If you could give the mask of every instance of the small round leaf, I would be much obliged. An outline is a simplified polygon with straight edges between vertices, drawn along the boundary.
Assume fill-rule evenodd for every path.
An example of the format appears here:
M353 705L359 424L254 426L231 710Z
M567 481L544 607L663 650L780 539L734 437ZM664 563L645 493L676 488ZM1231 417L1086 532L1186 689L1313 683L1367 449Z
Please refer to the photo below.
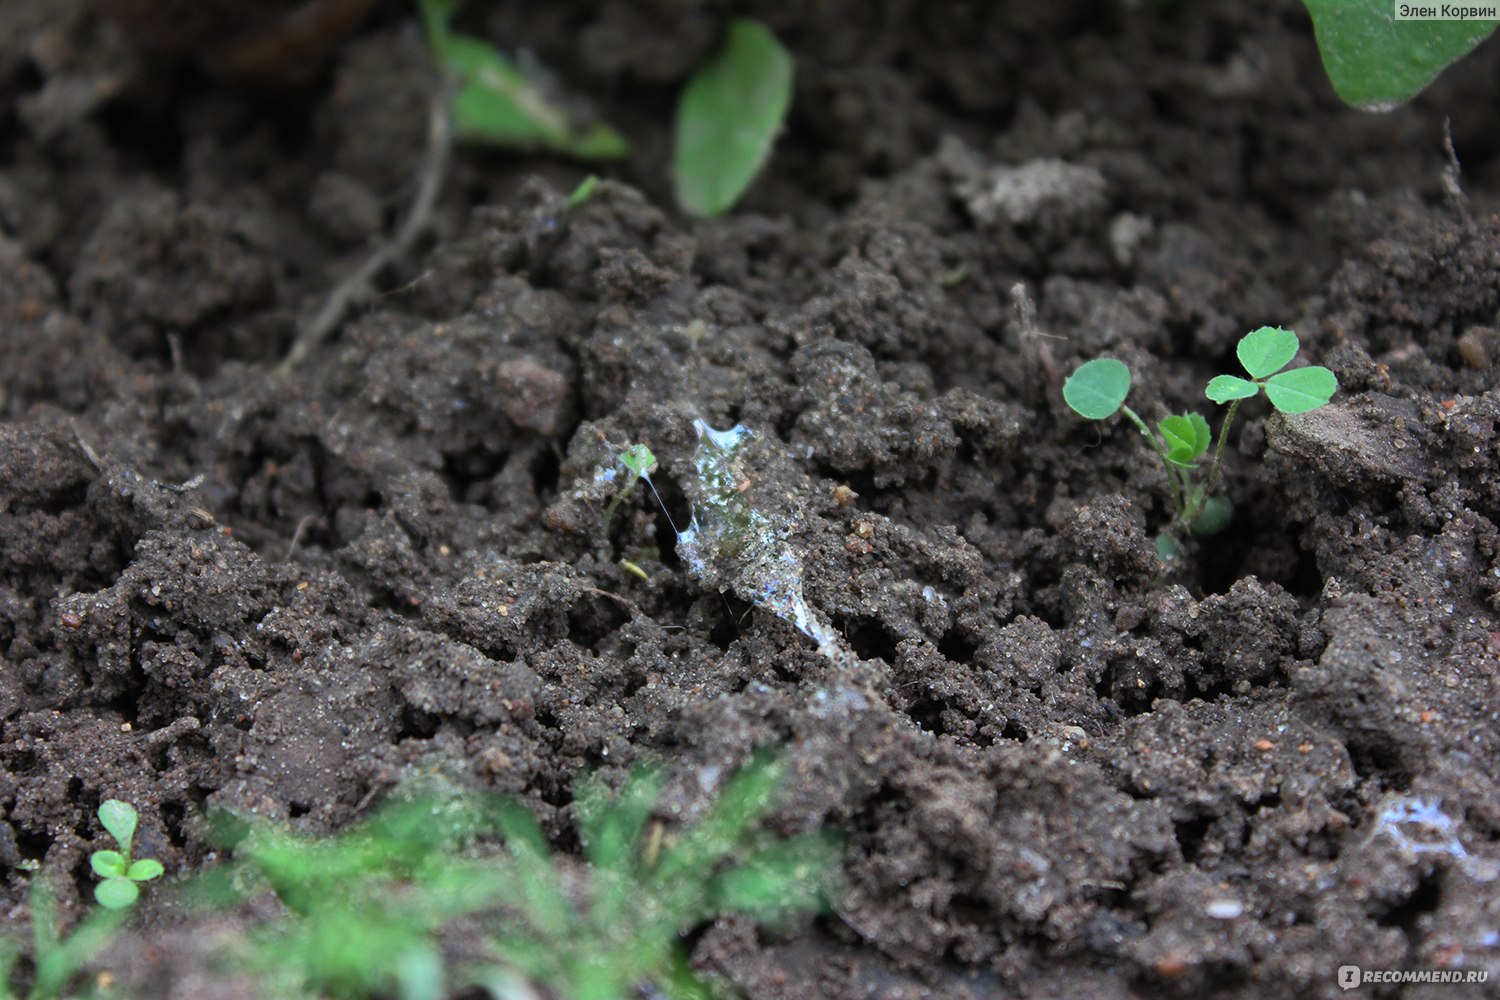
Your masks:
M1221 375L1213 378L1208 384L1205 390L1205 396L1217 403L1222 404L1233 400L1253 397L1259 390L1259 386L1255 383L1233 376Z
M99 904L107 909L116 910L129 907L138 899L140 891L135 883L125 878L110 878L96 885L94 893Z
M1130 370L1124 363L1112 358L1100 358L1082 364L1063 384L1063 397L1068 406L1086 419L1103 420L1117 412L1128 394L1131 382Z
M123 852L128 853L138 822L136 810L129 803L116 799L107 799L98 808L98 817L105 830L111 834L120 846Z
M1317 409L1328 403L1338 386L1336 375L1323 366L1312 366L1282 372L1267 380L1264 387L1271 404L1281 412L1291 414L1306 412Z
M122 877L126 875L127 868L125 858L120 852L113 850L101 850L92 853L90 857L90 864L93 872L101 878Z
M1233 505L1226 496L1215 496L1207 499L1202 508L1190 527L1193 536L1206 537L1218 534L1228 526L1233 516Z
M125 874L126 878L136 882L147 881L161 876L164 872L164 866L158 861L154 859L140 859L131 863Z
M1296 354L1299 348L1299 339L1294 332L1275 327L1262 327L1244 336L1237 346L1236 353L1246 371L1255 379L1263 379L1285 367Z

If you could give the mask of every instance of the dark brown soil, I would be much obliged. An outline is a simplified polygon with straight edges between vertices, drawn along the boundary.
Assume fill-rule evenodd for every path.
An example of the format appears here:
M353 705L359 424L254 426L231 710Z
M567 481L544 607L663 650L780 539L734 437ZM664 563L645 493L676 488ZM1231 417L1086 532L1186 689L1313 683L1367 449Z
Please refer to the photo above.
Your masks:
M272 375L298 321L395 221L422 155L427 57L407 6L388 2L312 91L262 97L210 82L191 67L141 53L73 0L7 0L0 8L0 852L4 922L25 926L29 860L72 875L63 912L82 912L103 797L139 806L141 851L186 874L211 860L198 817L209 806L256 812L320 833L348 825L405 776L441 765L528 802L563 846L573 779L659 757L673 768L667 811L696 806L758 745L782 744L793 766L777 828L845 831L847 890L832 914L785 935L726 920L696 935L692 959L755 998L1339 996L1337 967L1500 970L1500 47L1489 43L1409 108L1379 117L1343 108L1326 85L1300 4L767 3L755 9L797 54L795 111L766 174L730 218L695 224L673 213L665 170L672 95L736 6L716 0L474 5L472 29L529 50L631 135L638 152L573 213L562 202L585 169L559 160L460 150L429 242L381 279L387 293L291 377ZM1209 407L1200 387L1233 364L1237 337L1262 324L1290 326L1343 386L1330 408L1294 419L1249 403L1231 443L1226 487L1238 513L1230 529L1162 565L1152 540L1169 518L1163 474L1126 423L1084 424L1061 405L1059 379L1082 360L1108 353L1130 363L1143 416ZM655 480L678 523L687 516L695 418L758 432L750 496L790 527L806 566L806 596L862 661L835 664L783 620L693 581L651 496L640 490L603 526L617 446L645 441L661 461ZM136 934L155 946L106 961L124 990L180 999L248 995L214 973L202 940L216 925L147 898ZM1444 116L1450 117L1463 194L1445 183ZM1035 328L1020 321L1010 292L1019 282L1037 307ZM1492 996L1471 985L1400 996Z

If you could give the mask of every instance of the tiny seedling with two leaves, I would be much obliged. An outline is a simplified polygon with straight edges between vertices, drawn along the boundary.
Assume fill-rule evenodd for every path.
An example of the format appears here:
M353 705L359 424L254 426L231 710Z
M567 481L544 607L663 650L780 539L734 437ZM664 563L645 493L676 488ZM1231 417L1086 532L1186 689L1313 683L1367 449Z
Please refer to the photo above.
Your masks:
M98 818L105 829L116 841L119 848L94 851L90 859L92 869L102 880L95 888L95 897L99 904L107 909L123 909L132 905L140 895L139 884L161 876L164 871L162 864L155 859L132 859L133 840L138 824L137 811L128 803L115 799L108 799L98 808Z
M1175 512L1171 526L1201 535L1215 534L1227 525L1231 508L1226 498L1215 495L1229 431L1241 402L1264 392L1274 408L1285 414L1306 413L1327 404L1338 387L1337 378L1321 365L1288 369L1301 344L1293 331L1264 326L1242 337L1235 351L1249 378L1219 374L1208 383L1204 394L1217 404L1230 404L1215 445L1206 419L1197 413L1170 415L1159 420L1154 430L1124 402L1132 383L1128 366L1114 358L1100 358L1082 364L1065 382L1062 393L1068 406L1086 419L1102 421L1120 411L1137 427L1159 457L1166 472ZM1170 530L1158 539L1158 551L1167 559L1176 549ZM1199 475L1199 462L1213 445L1213 458L1206 477Z
M607 537L610 523L616 510L638 481L645 481L676 535L681 536L651 478L658 464L654 453L642 442L625 447L620 453L619 464L623 466L628 474L625 483L607 504L603 518L603 530ZM632 560L622 559L618 562L623 568L642 579L648 579L646 572Z

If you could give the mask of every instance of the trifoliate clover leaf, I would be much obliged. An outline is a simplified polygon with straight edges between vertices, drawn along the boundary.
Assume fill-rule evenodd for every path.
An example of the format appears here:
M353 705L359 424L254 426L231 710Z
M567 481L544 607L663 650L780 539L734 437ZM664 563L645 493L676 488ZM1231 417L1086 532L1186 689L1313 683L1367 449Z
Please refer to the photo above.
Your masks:
M1235 352L1247 372L1255 379L1260 380L1284 368L1296 354L1299 348L1299 339L1294 332L1276 327L1262 327L1249 333L1239 341Z
M1265 381L1264 387L1271 404L1279 411L1289 414L1302 413L1317 409L1328 403L1338 386L1336 376L1328 369L1321 366L1311 366L1278 373Z
M1065 382L1063 388L1064 400L1070 408L1086 419L1104 420L1119 410L1129 392L1131 381L1130 371L1123 362L1112 358L1098 358L1081 365Z
M1235 400L1253 397L1260 390L1257 384L1235 376L1220 375L1214 377L1208 384L1205 390L1205 396L1215 402L1221 404Z

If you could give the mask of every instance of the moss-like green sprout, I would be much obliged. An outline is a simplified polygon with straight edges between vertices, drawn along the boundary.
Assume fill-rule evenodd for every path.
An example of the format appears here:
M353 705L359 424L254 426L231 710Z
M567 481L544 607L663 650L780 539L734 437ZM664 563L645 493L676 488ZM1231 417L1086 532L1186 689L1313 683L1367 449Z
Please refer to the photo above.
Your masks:
M420 779L411 798L390 803L352 830L323 840L300 836L263 821L219 820L237 860L203 895L221 905L237 905L261 887L269 887L286 907L286 916L237 943L245 965L265 978L263 995L399 996L413 1000L439 1000L473 984L498 997L556 996L577 1000L624 1000L642 995L704 998L721 995L687 965L682 935L729 913L770 925L822 910L837 880L841 838L824 830L783 837L761 827L787 771L780 761L763 751L732 776L692 826L655 817L666 776L656 768L640 767L613 794L598 779L584 779L576 788L575 811L583 860L556 857L536 819L519 803L475 795L439 779ZM467 942L467 963L451 968L443 943L455 931Z
M1215 534L1227 525L1231 509L1226 498L1215 495L1230 427L1242 402L1264 391L1274 408L1285 414L1305 413L1327 404L1338 387L1337 378L1321 365L1287 369L1301 345L1295 332L1275 327L1262 327L1244 336L1237 345L1236 353L1250 379L1229 375L1218 375L1208 383L1204 394L1215 403L1231 405L1221 425L1207 477L1198 476L1198 462L1209 450L1213 439L1206 419L1195 413L1167 416L1158 421L1155 430L1124 402L1131 385L1130 371L1124 363L1112 358L1094 359L1080 366L1063 384L1063 397L1068 406L1086 419L1102 421L1120 411L1137 427L1159 457L1166 472L1175 513L1172 526L1201 535Z
M90 859L92 869L102 880L93 891L99 904L107 909L123 909L133 905L139 896L139 884L161 876L164 871L162 864L154 859L131 859L133 839L138 823L137 811L128 803L115 799L108 799L98 808L98 817L104 828L116 841L119 850L107 849L93 852Z

